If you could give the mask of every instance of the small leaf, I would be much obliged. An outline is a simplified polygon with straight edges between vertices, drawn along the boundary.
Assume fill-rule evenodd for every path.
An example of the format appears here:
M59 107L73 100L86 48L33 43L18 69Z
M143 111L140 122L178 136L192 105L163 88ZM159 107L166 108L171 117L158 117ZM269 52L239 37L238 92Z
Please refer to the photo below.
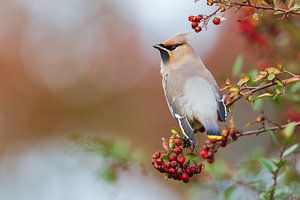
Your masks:
M172 134L175 135L180 135L180 131L175 128L172 128L171 131Z
M275 166L279 168L286 164L287 160L286 159L282 160L279 160L273 159L272 162Z
M245 125L246 128L256 124L260 122L254 121L252 122L250 122Z
M276 79L275 81L278 85L283 87L284 85L284 84L280 79Z
M259 20L259 15L256 11L252 16L252 20L253 19L257 21Z
M223 194L224 196L223 195L224 198L222 199L227 200L233 199L231 197L233 193L236 188L234 185L232 186L231 186L227 188L226 189Z
M293 77L289 79L284 83L288 84L294 82L300 81L298 77Z
M249 81L249 77L245 75L245 76L242 77L237 84L237 85L241 86Z
M239 75L240 72L242 68L243 64L243 55L240 54L236 59L234 64L233 67L233 76L235 76Z
M162 156L162 159L164 162L169 161L169 156L170 155L166 154Z
M279 148L280 148L280 144L277 138L273 132L274 131L270 131L269 129L268 133L271 138L276 146Z
M275 75L276 74L272 73L267 76L267 80L271 81L275 79Z
M236 86L233 85L231 86L227 89L231 92L239 92L240 90L240 88Z
M259 159L260 164L265 168L271 173L273 174L274 172L273 168L271 164L268 160L264 159Z
M291 136L293 134L296 127L296 124L293 122L292 122L288 124L286 128L283 129L283 135L287 138Z
M293 93L298 92L296 91L300 90L300 82L298 82L294 84L290 87L290 91Z
M287 157L293 153L298 149L299 145L300 144L295 144L293 145L284 151L283 156L283 157Z
M197 161L197 155L192 153L187 153L185 156L186 162L195 161Z
M272 94L267 92L267 93L262 94L256 97L256 99L268 97L272 97L274 95Z
M104 168L106 169L102 170L100 175L102 179L103 178L105 181L110 182L115 182L117 178L117 176L115 170L114 170L110 168Z
M247 101L252 102L253 102L253 97L254 96L250 95L246 97Z
M261 99L255 99L255 100L252 105L253 109L256 110L260 110L263 104L263 100Z
M274 67L269 67L265 69L264 70L269 74L276 74L274 75L282 73L280 70Z
M260 74L258 75L253 78L253 82L257 82L266 77L268 75L266 74Z

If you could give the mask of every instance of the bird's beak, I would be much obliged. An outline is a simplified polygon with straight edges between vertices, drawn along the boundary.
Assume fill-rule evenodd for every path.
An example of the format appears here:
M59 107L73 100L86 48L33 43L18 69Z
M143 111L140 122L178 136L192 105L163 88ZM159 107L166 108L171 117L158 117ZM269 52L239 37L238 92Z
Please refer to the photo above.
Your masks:
M157 45L153 45L153 47L160 50L161 48L160 44L155 44Z

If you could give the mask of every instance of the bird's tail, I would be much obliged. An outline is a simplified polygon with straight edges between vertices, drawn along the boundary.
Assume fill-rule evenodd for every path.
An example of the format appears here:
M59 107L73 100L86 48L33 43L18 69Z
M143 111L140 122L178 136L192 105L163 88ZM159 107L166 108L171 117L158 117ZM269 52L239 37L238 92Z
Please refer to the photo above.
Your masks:
M207 120L203 120L201 121L205 128L207 136L209 139L213 139L220 140L222 139L222 135L219 128L217 121Z

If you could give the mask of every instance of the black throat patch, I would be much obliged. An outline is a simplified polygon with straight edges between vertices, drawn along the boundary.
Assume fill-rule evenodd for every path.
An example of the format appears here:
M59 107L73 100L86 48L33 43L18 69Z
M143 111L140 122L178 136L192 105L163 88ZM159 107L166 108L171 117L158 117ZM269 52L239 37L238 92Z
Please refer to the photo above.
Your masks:
M168 51L167 51L163 49L159 49L161 57L161 58L163 62L164 63L168 62L170 57Z

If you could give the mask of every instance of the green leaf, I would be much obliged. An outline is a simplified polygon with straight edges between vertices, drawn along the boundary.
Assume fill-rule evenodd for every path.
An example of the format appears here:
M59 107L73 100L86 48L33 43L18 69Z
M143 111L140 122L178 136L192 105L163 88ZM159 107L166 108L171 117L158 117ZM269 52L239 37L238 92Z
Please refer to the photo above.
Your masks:
M269 67L264 70L269 74L278 74L282 73L280 70L274 67Z
M180 135L181 134L179 130L175 128L172 128L171 131L172 134L175 135Z
M273 174L274 172L273 168L271 164L268 160L264 159L259 159L260 164L265 168L271 173Z
M230 200L233 193L236 188L234 185L229 187L224 191L223 195L223 199L226 200Z
M293 145L287 149L283 152L283 157L287 157L293 153L298 149L299 145L300 144L295 144Z
M267 93L262 94L257 96L256 99L268 97L272 97L274 95L272 94L267 92Z
M260 110L263 104L263 100L261 99L255 99L255 100L252 105L253 109L258 111L259 110Z
M286 128L283 129L283 135L287 138L291 136L293 134L296 127L296 124L293 122L292 122L288 124Z
M269 136L270 136L274 143L278 148L280 148L280 144L277 138L273 132L274 131L268 131Z
M267 78L270 82L271 81L275 79L275 75L276 74L272 73L268 75Z
M237 84L237 85L241 86L249 81L249 77L246 75L242 77Z
M117 176L115 170L110 168L105 168L105 169L101 171L100 177L104 179L105 181L110 182L115 182L117 178Z
M257 21L259 20L259 15L256 11L252 16L252 20L253 19Z
M240 54L236 59L233 65L233 76L236 76L240 74L243 64L243 59L244 61L243 55Z
M280 167L281 167L286 164L287 160L285 159L283 160L279 160L273 159L272 162L275 166L279 168Z
M192 153L187 153L185 156L186 162L195 161L197 161L197 155Z
M266 77L268 75L266 74L259 74L253 78L253 82L257 82Z
M290 87L290 92L294 93L298 91L299 89L300 91L300 82L298 82L294 84Z
M162 159L164 162L169 161L169 156L170 155L166 154L162 156Z
M119 159L123 159L125 160L129 159L130 151L130 147L128 143L123 140L115 140L115 141L111 148L111 156Z

